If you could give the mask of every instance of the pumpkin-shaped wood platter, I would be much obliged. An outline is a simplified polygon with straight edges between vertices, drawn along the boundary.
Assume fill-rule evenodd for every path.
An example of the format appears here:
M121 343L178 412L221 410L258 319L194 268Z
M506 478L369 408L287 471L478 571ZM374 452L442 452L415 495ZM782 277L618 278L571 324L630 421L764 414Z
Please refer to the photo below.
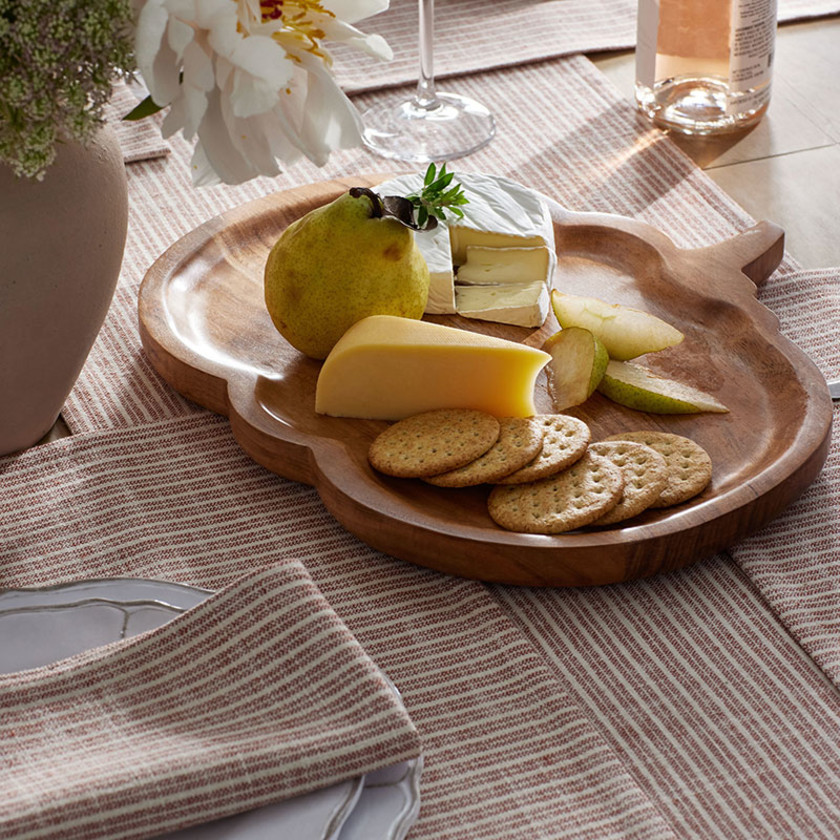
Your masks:
M368 445L387 423L316 415L314 408L315 387L321 364L294 350L273 327L263 301L263 268L270 249L287 224L353 186L373 186L390 176L383 174L323 182L269 195L212 219L175 243L150 267L139 293L139 325L144 350L160 375L180 394L229 419L236 441L252 459L279 475L315 486L328 510L348 530L373 547L398 558L447 573L488 581L537 586L572 586L614 583L679 568L735 543L773 519L815 479L827 455L833 409L824 379L806 355L779 333L777 318L756 300L756 287L774 272L783 254L783 232L766 221L726 241L700 249L680 249L655 228L631 219L603 214L573 213L551 203L559 264L553 281L558 288L640 308L664 318L686 334L682 344L641 359L650 368L714 394L730 408L729 414L648 415L619 406L596 394L572 413L589 423L593 440L632 429L661 429L693 438L711 454L714 470L711 485L700 495L679 507L649 511L621 526L546 536L507 532L493 523L486 511L487 488L445 489L377 474L367 463ZM447 316L433 320L539 346L558 326L553 315L539 331ZM538 412L553 412L544 370L535 393Z

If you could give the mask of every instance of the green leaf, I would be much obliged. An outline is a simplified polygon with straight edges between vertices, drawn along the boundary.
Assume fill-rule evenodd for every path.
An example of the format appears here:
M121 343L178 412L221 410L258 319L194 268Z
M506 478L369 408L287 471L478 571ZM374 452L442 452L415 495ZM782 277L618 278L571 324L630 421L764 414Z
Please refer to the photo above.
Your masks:
M447 187L452 181L454 177L454 173L448 173L444 176L439 178L440 186L441 189Z
M417 230L427 230L436 226L438 220L445 220L448 209L458 218L464 218L464 212L458 207L469 203L469 199L465 196L461 185L456 182L453 186L454 173L447 172L445 162L438 170L432 161L426 170L422 189L404 197L394 196L385 196L386 213L397 218L404 224ZM406 218L409 213L413 218Z
M151 96L148 96L143 100L133 109L122 118L126 121L137 121L148 117L162 110L163 106L159 106L152 100Z

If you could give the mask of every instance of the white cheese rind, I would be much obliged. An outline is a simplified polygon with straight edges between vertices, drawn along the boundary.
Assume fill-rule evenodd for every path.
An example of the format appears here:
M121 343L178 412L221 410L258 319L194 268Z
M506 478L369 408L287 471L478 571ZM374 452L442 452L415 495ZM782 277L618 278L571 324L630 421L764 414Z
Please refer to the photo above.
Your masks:
M471 202L464 206L464 218L450 222L450 237L454 264L460 265L466 261L466 248L471 245L494 247L530 247L544 245L554 254L554 238L553 225L548 208L543 198L536 192L517 183L501 177L479 173L465 173L457 176Z
M548 315L550 303L548 287L541 281L535 281L527 284L508 284L493 286L477 285L456 287L456 303L459 313L465 317L527 327L538 327L544 323Z
M428 265L430 276L429 294L425 312L429 314L451 314L456 312L454 290L454 275L451 257L448 232L445 227L440 226L432 230L415 232L415 240Z

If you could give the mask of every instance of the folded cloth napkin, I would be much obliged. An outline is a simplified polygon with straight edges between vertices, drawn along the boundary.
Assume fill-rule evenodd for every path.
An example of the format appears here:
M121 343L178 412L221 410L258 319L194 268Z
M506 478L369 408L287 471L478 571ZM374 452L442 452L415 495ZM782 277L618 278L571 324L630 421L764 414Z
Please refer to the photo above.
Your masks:
M122 119L138 105L138 99L125 82L119 81L114 84L111 97L105 107L105 118L117 134L125 163L132 163L166 156L172 151L169 143L161 135L159 118L153 116L135 121L126 121Z
M156 630L43 667L0 677L0 838L145 838L243 811L334 784L420 755L418 736L394 690L324 599L300 562L293 561L248 575Z

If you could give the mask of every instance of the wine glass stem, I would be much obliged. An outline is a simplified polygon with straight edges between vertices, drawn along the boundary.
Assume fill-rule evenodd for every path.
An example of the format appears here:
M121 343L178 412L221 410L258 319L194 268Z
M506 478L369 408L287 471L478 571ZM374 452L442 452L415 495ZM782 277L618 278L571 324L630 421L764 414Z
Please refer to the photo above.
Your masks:
M434 0L419 0L419 50L420 58L419 77L416 96L417 104L421 107L429 109L437 105L434 74Z

